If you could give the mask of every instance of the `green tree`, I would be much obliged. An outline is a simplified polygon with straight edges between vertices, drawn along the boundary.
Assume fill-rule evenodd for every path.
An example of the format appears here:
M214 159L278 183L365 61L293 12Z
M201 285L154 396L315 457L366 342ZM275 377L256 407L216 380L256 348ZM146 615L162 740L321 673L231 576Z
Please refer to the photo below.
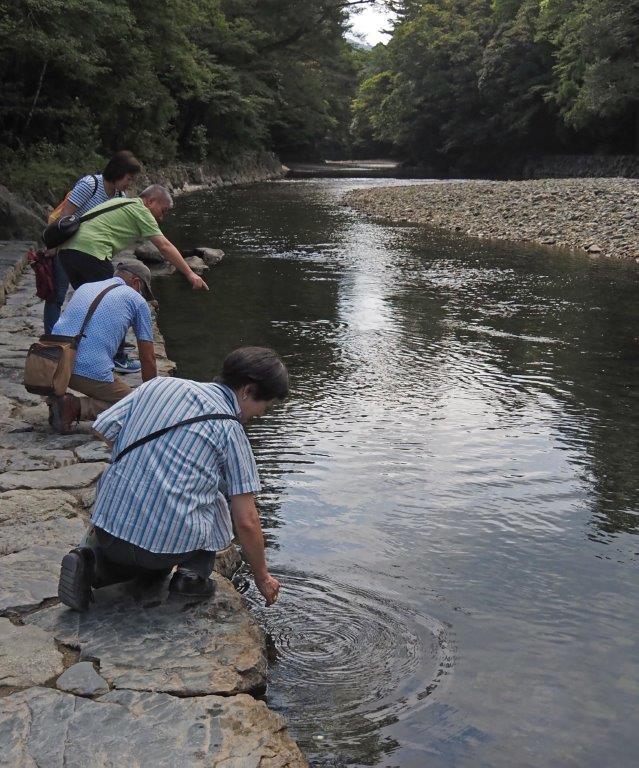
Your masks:
M539 36L552 42L555 47L554 81L548 95L558 106L567 124L578 130L584 130L626 150L639 149L639 0L542 0L543 13Z
M493 6L498 25L483 54L478 74L478 87L482 97L487 129L490 136L494 137L496 150L501 154L530 154L552 148L556 141L556 111L546 98L552 82L552 46L546 41L537 40L539 12L539 0L494 0Z
M487 139L477 75L484 50L492 30L492 12L488 0L440 0L433 2L395 6L400 15L388 48L386 67L362 83L355 105L355 118L359 125L370 127L375 138L382 141L391 141L398 151L417 161L426 161L438 167L466 167L476 149L485 145Z

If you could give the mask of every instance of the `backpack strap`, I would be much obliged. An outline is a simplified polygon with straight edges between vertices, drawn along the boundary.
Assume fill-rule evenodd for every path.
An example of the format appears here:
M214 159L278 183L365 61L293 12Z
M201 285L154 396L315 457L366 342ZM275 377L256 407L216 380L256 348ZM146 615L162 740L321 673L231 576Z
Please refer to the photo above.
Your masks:
M94 209L88 213L80 217L79 221L82 223L90 220L100 215L136 202L136 199L127 199L126 201L120 202L111 206L97 210Z
M205 414L187 419L153 432L135 441L121 451L110 463L115 464L125 455L136 448L157 438L178 427L208 420L232 420L240 422L239 418L235 415L220 413L212 413L210 414Z
M79 332L75 337L74 349L77 349L81 340L84 336L84 333L93 315L102 299L107 293L115 288L120 287L119 283L107 287L103 290L95 297L90 306Z
M96 194L98 187L98 180L97 175L93 174L91 174L92 177L94 181L94 188L91 197L88 199L92 199L92 197Z

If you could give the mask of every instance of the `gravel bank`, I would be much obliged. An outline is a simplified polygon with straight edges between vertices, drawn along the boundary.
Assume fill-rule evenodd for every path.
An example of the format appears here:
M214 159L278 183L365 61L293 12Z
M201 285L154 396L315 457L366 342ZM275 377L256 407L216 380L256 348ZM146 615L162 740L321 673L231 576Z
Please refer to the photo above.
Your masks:
M500 182L492 181L438 182L413 186L356 190L346 194L344 200L346 204L370 216L401 222L427 224L481 238L493 238L560 246L606 257L639 259L639 238L637 211L639 204L639 179L552 179Z

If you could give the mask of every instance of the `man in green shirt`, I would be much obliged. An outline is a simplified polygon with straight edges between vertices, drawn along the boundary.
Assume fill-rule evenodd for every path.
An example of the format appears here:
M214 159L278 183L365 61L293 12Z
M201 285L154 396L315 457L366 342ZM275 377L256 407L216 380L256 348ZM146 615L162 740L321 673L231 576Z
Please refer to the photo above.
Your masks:
M139 238L148 239L157 247L167 261L183 274L194 289L209 290L206 282L192 271L178 250L162 233L158 225L173 204L171 196L167 189L155 183L143 191L139 197L125 201L118 199L110 200L94 208L91 213L101 210L105 212L81 224L77 233L64 244L59 252L59 259L74 289L87 282L96 282L113 277L114 271L112 260L113 255L124 249Z

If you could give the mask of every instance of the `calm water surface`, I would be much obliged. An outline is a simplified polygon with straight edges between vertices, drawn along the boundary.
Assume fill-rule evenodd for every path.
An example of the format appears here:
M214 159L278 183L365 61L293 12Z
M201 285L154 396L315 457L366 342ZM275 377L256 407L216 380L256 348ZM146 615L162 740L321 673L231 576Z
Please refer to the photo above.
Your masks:
M634 766L639 748L638 556L639 496L639 309L638 268L533 248L468 240L422 229L373 223L339 204L341 193L356 186L388 185L389 180L325 180L274 183L193 195L179 200L165 230L181 246L211 245L225 249L226 261L209 273L210 295L193 294L180 277L156 281L167 348L183 376L210 380L227 351L240 344L272 345L285 357L294 382L290 400L248 429L265 484L261 502L272 567L283 583L280 603L266 610L253 590L247 596L269 636L271 660L268 704L284 714L310 761L316 766L536 766Z

